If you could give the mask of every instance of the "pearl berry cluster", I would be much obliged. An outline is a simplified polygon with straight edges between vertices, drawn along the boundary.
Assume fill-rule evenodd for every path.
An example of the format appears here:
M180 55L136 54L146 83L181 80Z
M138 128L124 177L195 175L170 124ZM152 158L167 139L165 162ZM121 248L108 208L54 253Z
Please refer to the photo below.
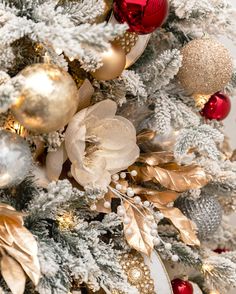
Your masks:
M179 258L178 255L171 253L172 247L171 243L166 243L158 234L158 224L165 216L160 212L155 211L152 203L146 200L143 201L138 195L136 195L134 190L130 187L125 187L122 184L122 180L124 181L129 173L133 177L137 176L137 170L133 170L130 172L122 172L118 174L114 174L112 177L112 185L109 186L110 191L117 196L121 200L121 204L117 208L117 213L121 218L124 224L127 225L131 223L131 216L127 215L126 210L123 204L124 202L128 202L135 209L140 213L144 220L148 224L150 231L151 236L152 234L153 240L153 244L161 249L167 251L168 255L171 257L172 261L177 262ZM112 204L108 201L104 201L104 208L110 208ZM125 231L127 235L132 235L133 233L132 229L128 227ZM143 211L147 210L148 214L144 216Z

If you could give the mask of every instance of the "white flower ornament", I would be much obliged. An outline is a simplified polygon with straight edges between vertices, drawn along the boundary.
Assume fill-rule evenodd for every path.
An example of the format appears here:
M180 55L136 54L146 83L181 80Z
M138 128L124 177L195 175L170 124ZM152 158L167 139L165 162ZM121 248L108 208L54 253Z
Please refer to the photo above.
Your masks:
M104 190L110 184L112 175L127 168L136 161L139 155L139 149L136 143L136 131L131 122L123 117L116 115L117 107L116 103L108 99L100 102L90 107L83 109L74 116L68 126L65 136L65 146L67 154L72 164L71 168L71 172L75 180L84 187L89 186L98 187Z

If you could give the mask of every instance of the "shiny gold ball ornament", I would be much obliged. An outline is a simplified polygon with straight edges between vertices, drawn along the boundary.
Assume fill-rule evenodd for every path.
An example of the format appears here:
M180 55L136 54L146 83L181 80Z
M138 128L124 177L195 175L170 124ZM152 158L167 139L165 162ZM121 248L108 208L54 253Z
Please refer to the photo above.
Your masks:
M24 68L19 74L24 78L24 83L20 91L19 96L12 108L13 115L17 121L27 129L37 133L46 133L58 130L68 124L68 123L77 110L79 101L78 92L75 82L67 72L55 65L49 64L35 64Z
M190 94L211 94L216 92L220 90L230 81L233 71L233 62L229 51L220 43L214 39L206 38L202 38L191 41L185 46L183 47L181 51L183 58L182 65L177 76L178 79L183 88Z
M98 80L111 80L117 78L121 74L125 67L126 61L126 57L125 52L120 45L114 42L113 44L112 42L110 49L109 49L101 54L102 61L103 65L98 69L94 72L91 73L94 78Z

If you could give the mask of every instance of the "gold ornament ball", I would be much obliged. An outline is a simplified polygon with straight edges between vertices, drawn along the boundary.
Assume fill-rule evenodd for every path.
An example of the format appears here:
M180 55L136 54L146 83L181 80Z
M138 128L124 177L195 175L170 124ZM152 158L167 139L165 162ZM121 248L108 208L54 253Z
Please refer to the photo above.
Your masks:
M98 80L111 80L117 78L121 74L125 67L126 61L126 57L125 52L120 45L116 43L111 43L111 48L101 54L103 66L98 69L94 72L91 73L94 78Z
M222 44L217 41L213 39L204 38L202 39L198 39L191 41L185 46L183 47L181 51L183 58L182 65L177 76L180 83L185 90L191 94L211 94L216 92L220 90L230 81L233 71L233 62L229 51Z
M24 78L24 83L22 87L18 98L12 108L12 112L16 120L27 129L37 133L46 133L58 130L68 124L68 123L75 113L76 113L79 101L78 92L75 82L67 72L55 65L49 64L34 64L24 69L18 74Z

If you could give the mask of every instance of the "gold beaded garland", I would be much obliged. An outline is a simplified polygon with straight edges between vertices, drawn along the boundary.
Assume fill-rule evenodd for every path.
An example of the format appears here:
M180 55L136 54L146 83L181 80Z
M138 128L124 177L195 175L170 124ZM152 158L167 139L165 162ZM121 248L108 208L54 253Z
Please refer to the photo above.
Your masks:
M222 89L230 80L232 75L233 69L233 64L232 59L228 50L222 44L217 41L213 39L207 38L199 39L191 41L185 46L183 47L181 51L183 58L182 65L177 76L180 83L185 90L191 94L211 94L216 92Z

